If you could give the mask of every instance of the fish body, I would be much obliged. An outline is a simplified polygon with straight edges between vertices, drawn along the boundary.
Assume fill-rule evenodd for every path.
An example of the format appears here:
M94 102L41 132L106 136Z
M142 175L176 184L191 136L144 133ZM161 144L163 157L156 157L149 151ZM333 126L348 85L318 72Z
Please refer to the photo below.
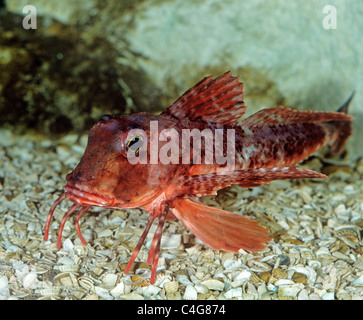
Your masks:
M160 240L165 219L179 218L196 236L213 248L234 251L242 248L251 251L261 250L270 239L268 230L248 218L226 211L206 206L192 199L196 197L215 194L218 190L234 184L249 188L280 179L311 178L326 178L324 174L294 167L301 161L325 145L329 146L333 153L339 154L351 133L352 117L343 112L328 112L296 111L281 107L265 109L241 121L246 108L243 102L243 84L228 72L216 78L207 77L186 92L159 116L146 113L103 117L90 130L88 143L84 154L79 164L66 178L65 192L58 198L50 209L45 230L45 240L48 236L50 222L56 206L66 198L75 203L62 219L58 236L58 247L61 247L61 234L66 219L76 211L75 227L84 244L78 221L91 206L111 208L143 208L149 212L149 219L146 228L133 252L125 272L128 273L155 219L159 222L149 251L147 262L152 265L151 284L155 281L156 269L160 253Z

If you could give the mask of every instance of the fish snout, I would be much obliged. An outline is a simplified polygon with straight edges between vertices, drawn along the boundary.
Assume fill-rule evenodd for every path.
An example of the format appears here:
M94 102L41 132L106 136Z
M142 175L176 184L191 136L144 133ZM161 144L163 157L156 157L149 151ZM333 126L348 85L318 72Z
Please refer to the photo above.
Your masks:
M80 185L76 184L75 185L68 181L64 188L66 193L66 197L73 202L83 205L99 206L104 207L109 207L114 205L115 201L113 198L103 195L102 195L82 189Z

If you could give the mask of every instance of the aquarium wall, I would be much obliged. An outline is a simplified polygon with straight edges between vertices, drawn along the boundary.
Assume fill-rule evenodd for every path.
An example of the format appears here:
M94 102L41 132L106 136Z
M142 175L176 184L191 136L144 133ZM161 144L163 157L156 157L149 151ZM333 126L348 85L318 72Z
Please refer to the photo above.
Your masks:
M241 77L244 83L245 99L250 114L262 108L280 105L299 109L336 110L355 91L350 113L355 116L355 134L350 146L354 157L362 154L357 137L363 120L363 94L362 45L363 4L358 1L281 1L258 0L252 1L163 1L159 0L106 2L100 0L80 1L58 1L35 0L31 3L36 9L37 25L35 30L23 28L21 20L32 12L24 9L29 1L13 0L7 2L0 26L3 32L0 38L2 67L0 78L2 93L1 101L2 121L33 126L43 130L60 132L75 128L82 131L103 114L128 112L133 110L162 111L185 90L206 75L217 75L228 70Z

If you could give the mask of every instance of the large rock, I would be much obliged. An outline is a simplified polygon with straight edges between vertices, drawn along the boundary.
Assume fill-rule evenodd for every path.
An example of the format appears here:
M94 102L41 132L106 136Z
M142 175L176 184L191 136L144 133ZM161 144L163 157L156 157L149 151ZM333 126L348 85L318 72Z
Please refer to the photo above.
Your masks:
M118 55L109 43L97 38L92 44L83 41L74 27L65 27L61 24L54 21L42 30L25 30L21 27L23 18L11 13L2 13L0 27L1 38L0 43L0 123L9 123L21 129L32 127L47 133L62 133L70 130L83 131L105 113L122 113L125 109L126 103L121 86L118 82L119 74L114 70L120 67L115 61ZM107 51L105 55L101 50Z
M350 112L356 117L354 137L351 141L352 150L355 156L363 154L359 139L362 134L359 124L363 121L363 93L360 89L363 84L362 56L363 45L361 31L363 27L363 3L356 1L333 0L328 3L336 8L337 29L325 29L322 22L330 12L322 10L328 4L325 0L303 2L296 0L212 1L193 1L189 0L159 1L104 2L100 0L51 2L46 0L35 0L31 3L36 6L40 15L56 18L64 24L82 26L85 34L103 36L119 53L118 63L129 66L143 75L143 85L148 84L146 89L140 89L136 78L129 84L131 91L138 90L139 101L146 109L148 97L153 97L153 90L162 92L160 101L154 98L149 109L161 110L187 88L207 74L217 74L231 69L235 75L239 75L245 84L245 100L249 108L248 114L264 107L272 107L279 104L300 109L336 110L355 89L356 93ZM8 3L9 9L19 12L28 1L13 0Z

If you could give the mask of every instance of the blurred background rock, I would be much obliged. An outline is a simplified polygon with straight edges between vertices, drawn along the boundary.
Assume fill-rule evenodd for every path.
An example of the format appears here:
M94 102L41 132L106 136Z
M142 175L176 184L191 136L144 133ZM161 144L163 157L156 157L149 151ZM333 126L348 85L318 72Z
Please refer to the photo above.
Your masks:
M85 1L77 0L51 1L47 0L0 0L0 124L14 126L21 130L36 129L48 134L85 131L104 114L142 111L161 112L183 92L206 75L218 75L230 69L244 81L245 101L248 107L248 115L266 107L281 105L292 108L334 111L348 98L352 91L357 91L349 112L356 117L354 136L349 145L350 153L355 158L363 155L361 144L363 113L363 62L363 2L356 0L273 1L265 0L207 0L203 1L181 0L108 1L94 0ZM23 7L29 4L36 6L38 18L36 31L22 29ZM337 29L327 29L323 27L325 5L334 5L337 13Z

